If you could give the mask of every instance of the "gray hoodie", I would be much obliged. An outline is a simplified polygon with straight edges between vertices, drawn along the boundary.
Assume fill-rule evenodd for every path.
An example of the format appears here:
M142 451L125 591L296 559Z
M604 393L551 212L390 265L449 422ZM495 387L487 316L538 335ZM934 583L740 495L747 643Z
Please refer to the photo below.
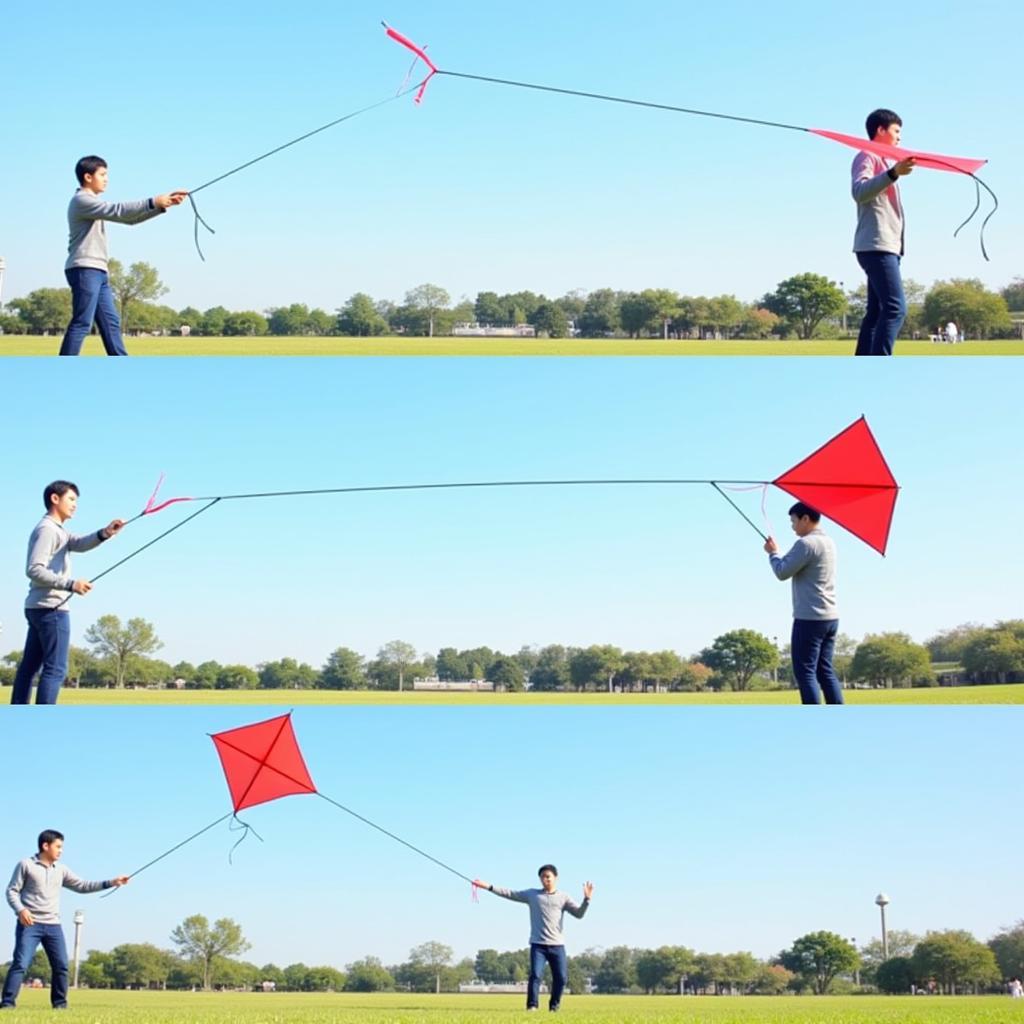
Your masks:
M852 166L852 196L857 205L857 224L853 248L854 252L885 252L902 256L904 252L904 215L898 187L889 173L890 164L878 155L862 151L854 159Z
M102 200L100 196L84 188L79 188L73 196L68 209L69 235L69 253L65 266L66 270L76 268L108 269L108 250L104 221L112 221L131 225L140 223L166 212L156 207L153 199L113 203Z
M778 580L792 579L793 617L800 620L827 621L839 619L835 592L836 554L834 542L819 528L798 539L784 557L777 554L770 555L771 566Z

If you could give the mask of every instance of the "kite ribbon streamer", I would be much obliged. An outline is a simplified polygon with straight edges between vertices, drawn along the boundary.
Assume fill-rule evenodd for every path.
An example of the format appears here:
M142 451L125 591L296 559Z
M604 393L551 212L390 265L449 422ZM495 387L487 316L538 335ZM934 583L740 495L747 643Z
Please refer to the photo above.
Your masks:
M382 24L390 38L411 51L426 64L430 71L429 73L418 86L418 91L414 103L421 104L429 81L439 70L427 55L424 48L420 47L382 20Z

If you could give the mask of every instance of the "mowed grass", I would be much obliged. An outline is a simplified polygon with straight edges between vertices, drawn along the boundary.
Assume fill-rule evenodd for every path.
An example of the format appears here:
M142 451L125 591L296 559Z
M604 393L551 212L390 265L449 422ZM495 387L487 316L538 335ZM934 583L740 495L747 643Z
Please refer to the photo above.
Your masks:
M334 1024L481 1024L522 1020L525 1014L522 997L501 995L336 994L174 993L81 991L71 993L69 1016L94 1024ZM1024 1008L1005 997L788 997L566 996L561 1015L582 1024L631 1024L650 1021L659 1024L968 1024L1010 1024L1024 1018ZM25 991L16 1010L7 1014L9 1021L52 1019L46 991Z
M404 707L409 706L468 706L501 707L567 706L580 707L611 706L722 706L793 706L800 703L796 691L779 692L619 694L597 693L483 693L293 690L150 690L76 689L65 687L60 694L60 704L77 706L146 705L282 705L290 707L335 705ZM1024 704L1024 684L887 690L847 690L847 704L894 706ZM0 687L0 703L8 703L11 689Z
M701 341L601 339L542 339L422 338L383 337L377 338L266 337L256 338L193 337L189 338L126 338L126 347L132 356L658 356L852 356L856 345L852 339L812 341ZM936 344L926 341L898 341L896 356L937 356L1024 355L1024 340L973 341L957 345ZM45 337L0 335L0 356L56 356L62 340L56 336ZM103 356L101 341L92 335L83 346L84 356Z

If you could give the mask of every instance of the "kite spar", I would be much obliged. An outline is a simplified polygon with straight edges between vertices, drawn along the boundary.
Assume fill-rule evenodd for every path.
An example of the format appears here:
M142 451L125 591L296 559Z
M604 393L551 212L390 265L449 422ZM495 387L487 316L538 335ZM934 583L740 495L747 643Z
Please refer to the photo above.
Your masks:
M205 501L201 508L92 578L92 584L221 502L321 495L463 489L636 486L712 486L764 540L767 536L725 492L730 488L743 489L777 487L821 513L885 556L899 487L863 415L792 468L772 480L741 480L672 478L507 480L394 484L228 494L199 497L179 496L156 503L163 475L142 511L127 523L158 513L176 503Z

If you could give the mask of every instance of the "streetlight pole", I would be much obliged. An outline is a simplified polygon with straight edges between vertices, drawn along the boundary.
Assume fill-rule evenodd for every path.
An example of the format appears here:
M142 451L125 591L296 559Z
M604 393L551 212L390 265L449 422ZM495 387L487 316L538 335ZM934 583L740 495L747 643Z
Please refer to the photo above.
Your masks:
M779 655L778 646L778 637L773 635L773 644L776 650L776 659L775 664L773 667L773 683L776 688L778 684L778 659Z
M0 255L0 308L2 308L3 281L6 264L4 258Z
M81 937L81 929L84 922L84 912L78 909L74 914L75 935L74 942L74 956L73 987L78 990L79 984L80 943Z
M886 924L886 916L885 909L891 900L883 893L879 893L875 900L876 905L880 907L881 921L881 930L883 957L883 961L887 961L889 957L888 948L888 940Z

